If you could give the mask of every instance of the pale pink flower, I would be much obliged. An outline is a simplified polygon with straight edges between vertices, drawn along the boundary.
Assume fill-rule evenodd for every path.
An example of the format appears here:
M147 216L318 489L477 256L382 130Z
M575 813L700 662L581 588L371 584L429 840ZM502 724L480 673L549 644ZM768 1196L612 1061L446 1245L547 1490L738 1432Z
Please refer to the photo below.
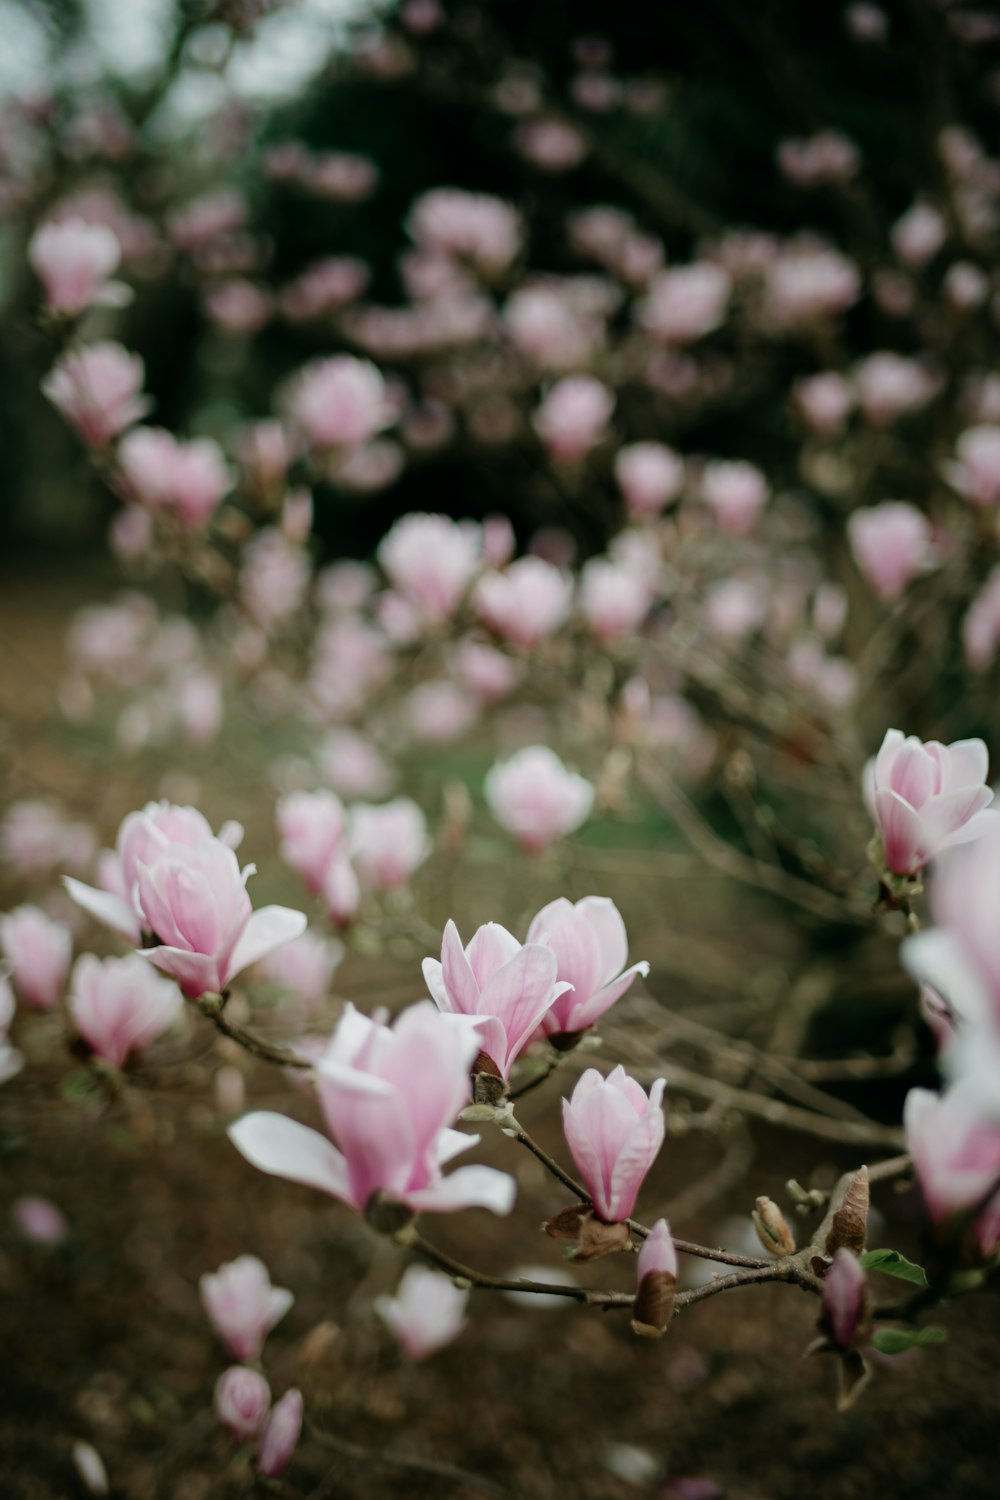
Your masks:
M605 1078L595 1069L589 1069L580 1076L569 1101L563 1100L563 1127L568 1146L592 1201L596 1215L605 1223L618 1223L630 1217L643 1182L662 1146L666 1128L662 1108L665 1079L656 1079L648 1096L620 1065Z
M266 1419L260 1437L257 1459L257 1472L266 1479L279 1478L290 1462L301 1434L303 1418L303 1400L301 1392L292 1387L274 1405Z
M682 493L686 473L683 459L670 448L656 442L641 442L622 448L616 457L614 469L616 481L625 501L630 517L656 516Z
M344 946L338 939L325 939L308 930L299 937L275 950L262 961L262 972L269 981L294 994L308 1010L314 1009L328 997L333 976L344 955Z
M221 682L212 672L194 669L182 671L170 677L167 689L179 722L191 743L198 745L211 744L217 737L223 724L224 710Z
M379 1019L368 1019L348 1005L315 1072L319 1102L330 1138L283 1115L265 1112L249 1114L229 1129L230 1138L244 1157L260 1170L327 1192L361 1212L378 1196L407 1206L415 1212L449 1212L478 1205L506 1215L513 1205L515 1186L511 1177L485 1166L466 1166L445 1178L441 1167L479 1140L449 1128L470 1096L469 1068L480 1046L475 1030L437 1012L428 1001L405 1009L391 1029Z
M842 312L856 301L861 288L861 278L856 266L838 252L822 246L797 246L781 251L767 270L765 281L765 312L778 329L794 329Z
M590 375L569 375L556 382L549 390L533 417L535 427L552 458L559 462L573 462L582 458L604 437L615 403L614 394L603 384Z
M891 602L898 600L911 582L934 565L935 554L930 523L924 514L908 502L886 501L876 506L858 509L849 514L847 525L848 538L855 563L881 599Z
M207 438L181 442L165 429L138 427L124 438L118 447L118 458L129 495L156 511L170 511L187 527L196 528L204 525L233 485L233 476L217 443Z
M539 557L529 556L517 560L504 571L484 574L476 586L473 601L478 616L495 632L514 644L526 648L534 647L553 634L568 619L572 601L573 581L564 573Z
M441 254L467 261L480 273L491 276L501 271L513 261L521 248L522 228L519 215L512 206L488 195L469 193L456 188L438 188L423 194L414 204L407 222L408 230L416 242Z
M215 1388L214 1403L215 1414L220 1422L238 1441L243 1442L254 1436L261 1429L270 1407L270 1389L263 1375L244 1366L232 1366L220 1376Z
M121 249L117 238L110 228L76 219L46 224L35 231L28 248L28 258L43 287L47 306L51 311L70 316L78 315L95 305L118 306L128 299L128 289L110 280L120 263Z
M276 805L276 814L282 857L314 893L322 889L331 863L344 851L346 836L346 814L340 799L331 791L322 790L314 792L292 792L279 799Z
M593 805L595 789L586 779L569 769L548 746L532 746L521 750L505 761L497 761L487 774L484 784L486 800L495 819L515 837L526 851L536 852L579 828L589 815Z
M993 664L1000 644L1000 567L996 567L989 575L983 587L973 601L965 617L962 629L964 651L968 665L974 672L984 672Z
M42 384L43 393L74 427L88 446L99 447L141 419L148 411L151 403L141 392L145 372L142 360L117 343L103 341L62 355Z
M500 701L511 693L521 679L523 669L520 664L492 646L480 641L468 639L459 644L455 651L453 664L456 677L482 702L491 704Z
M199 1281L201 1298L209 1320L233 1357L241 1361L253 1361L259 1357L268 1333L286 1314L294 1302L294 1296L289 1290L272 1286L267 1268L257 1257L246 1254L220 1266L216 1272L203 1274Z
M910 1089L903 1108L906 1139L929 1215L936 1222L970 1210L985 1208L989 1199L1000 1199L1000 1124L982 1114L973 1095L959 1083L940 1096L921 1088Z
M570 986L557 980L557 959L554 951L537 941L522 945L499 923L481 925L465 949L454 922L449 920L444 930L440 961L425 957L422 968L428 990L441 1012L475 1017L480 1049L490 1058L506 1081L515 1060L532 1038L551 1005Z
M942 281L942 290L949 303L955 308L964 312L971 311L983 306L990 294L991 284L989 277L975 264L965 261L959 261L950 266Z
M504 309L504 322L514 345L544 370L567 371L587 363L603 337L604 323L602 318L578 305L573 296L573 283L542 282L518 288L509 298Z
M413 799L401 797L381 805L358 803L351 807L349 825L349 852L363 887L372 890L389 890L405 884L431 852L425 816Z
M552 118L542 118L526 122L519 127L515 135L515 144L521 155L540 170L552 173L561 173L573 169L585 158L588 148L586 138L570 122Z
M411 1359L420 1363L454 1340L465 1326L469 1289L457 1287L450 1276L415 1263L405 1269L394 1297L383 1295L375 1299L373 1308Z
M885 428L901 417L922 409L939 390L938 378L918 361L887 351L879 351L868 356L854 367L854 377L860 410L870 425Z
M39 1196L30 1195L19 1197L11 1206L11 1214L18 1229L23 1236L34 1243L49 1246L57 1246L65 1242L70 1233L70 1226L61 1209L49 1199Z
M863 43L873 43L881 41L886 37L889 27L888 17L880 7L865 0L858 0L858 2L849 6L845 12L845 22L854 39Z
M726 642L736 642L744 639L761 627L767 617L768 601L766 586L761 578L727 578L711 585L705 590L704 607L704 622L711 634Z
M667 343L683 345L694 342L715 329L723 322L732 289L729 273L722 267L706 262L660 271L651 281L646 298L639 306L640 325L655 338Z
M340 796L370 798L383 796L392 788L393 774L391 766L369 738L355 730L346 728L332 731L327 737L321 749L319 761L321 776Z
M988 1067L990 1099L996 1100L996 1038L989 1039L985 1023L991 1015L1000 1020L1000 946L995 915L1000 894L1000 832L993 817L992 824L970 846L951 853L936 867L930 890L930 904L935 926L905 941L901 955L907 969L919 982L932 986L944 999ZM972 1072L972 1057L965 1057L963 1072Z
M258 532L244 549L239 579L240 593L247 613L263 630L272 631L288 622L302 605L307 594L311 576L310 561L303 547L291 541L279 529L268 527Z
M204 249L218 239L234 235L243 227L246 217L246 199L237 189L223 187L203 194L189 201L172 213L168 221L168 230L173 243L183 250L191 252Z
M833 1261L824 1278L822 1303L825 1325L834 1344L843 1351L856 1347L859 1341L863 1342L866 1335L866 1314L868 1303L866 1274L856 1255L848 1248L841 1246L834 1254Z
M721 529L733 536L744 536L753 528L768 499L768 487L764 475L753 465L744 461L713 460L705 464L699 486L702 499L712 511Z
M1000 425L984 424L966 429L958 438L956 446L956 462L947 466L946 473L951 485L971 504L984 507L996 506L1000 501Z
M50 1010L57 1004L68 974L72 953L72 938L70 932L61 924L52 920L37 906L21 905L0 918L0 948L9 967L15 988L25 1004L35 1009Z
M790 139L780 143L777 152L778 165L783 175L796 186L805 187L848 181L857 173L860 159L857 147L846 137L835 131L825 130L805 139Z
M44 799L31 798L11 803L0 825L0 857L22 876L34 878L57 868L85 866L94 853L95 838L85 823L70 820L59 805Z
M206 315L221 331L234 335L246 335L259 331L268 321L272 314L273 304L270 294L252 281L241 277L231 277L210 285L204 293L203 302Z
M402 705L414 739L421 744L446 744L454 741L469 731L477 720L479 711L476 701L458 684L448 680L436 680L420 684L410 692Z
M948 746L935 741L924 743L890 728L876 757L865 769L865 797L882 834L888 868L898 874L915 874L944 849L976 839L989 830L997 815L983 812L993 800L993 793L985 783L988 772L988 749L981 739L960 740Z
M822 437L832 437L842 431L854 404L854 393L850 384L843 376L830 371L797 380L794 390L796 404L804 420L814 433Z
M605 642L635 633L648 614L652 603L651 592L645 580L626 564L599 557L590 559L582 569L579 590L579 608L588 625L598 640Z
M320 449L360 447L394 420L395 410L388 397L382 374L374 364L348 355L338 355L306 367L299 376L291 398L292 416L312 448Z
M615 904L609 898L590 896L573 903L562 896L544 906L531 921L525 941L546 946L557 956L557 979L570 987L555 1000L541 1021L546 1034L578 1033L592 1026L627 992L636 976L646 977L650 967L645 960L628 967L628 944L624 922Z
M378 183L378 168L369 157L344 152L325 152L314 157L308 162L304 176L304 183L314 193L333 202L358 202L369 198Z
M454 614L481 565L482 537L480 528L472 522L456 522L443 515L412 513L395 522L379 545L378 560L396 589L430 619L443 621Z
M174 1024L182 1009L182 1000L176 985L160 977L137 955L99 959L89 953L78 959L72 971L68 1004L74 1025L94 1054L120 1068L132 1053L147 1047Z
M677 1251L666 1220L661 1218L655 1222L640 1248L637 1261L637 1282L640 1286L646 1275L657 1275L668 1276L676 1279L678 1272Z
M926 201L918 200L894 223L891 234L893 247L900 261L912 269L919 269L928 263L942 247L947 235L946 224L940 212Z

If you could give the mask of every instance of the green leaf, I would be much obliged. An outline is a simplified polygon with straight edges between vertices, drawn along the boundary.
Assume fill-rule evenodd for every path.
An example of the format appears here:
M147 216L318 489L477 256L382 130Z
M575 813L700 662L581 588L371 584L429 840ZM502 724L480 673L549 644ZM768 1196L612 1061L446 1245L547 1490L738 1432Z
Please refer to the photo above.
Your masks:
M858 1258L863 1269L877 1271L925 1288L929 1284L923 1268L909 1261L897 1251L889 1249L880 1249L865 1252Z
M946 1331L940 1327L931 1325L917 1329L880 1328L875 1331L870 1341L873 1348L886 1355L896 1355L918 1346L943 1343L947 1337Z

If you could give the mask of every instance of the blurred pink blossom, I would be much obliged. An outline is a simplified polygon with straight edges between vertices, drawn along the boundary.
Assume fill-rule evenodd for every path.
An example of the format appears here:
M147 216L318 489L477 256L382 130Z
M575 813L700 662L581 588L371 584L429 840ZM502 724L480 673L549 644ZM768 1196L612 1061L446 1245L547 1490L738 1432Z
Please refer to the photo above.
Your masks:
M471 522L456 522L445 516L413 513L395 522L378 547L378 558L393 585L431 619L445 620L455 612L480 567L482 542L480 528Z
M634 518L658 515L682 493L686 473L683 459L670 448L656 442L640 442L620 449L615 461L615 477L630 516Z
M110 280L120 263L121 251L118 240L110 228L76 219L70 219L44 225L35 231L28 248L29 262L42 283L47 306L52 312L75 317L94 305L119 306L130 297L129 288Z
M383 1295L375 1299L373 1308L411 1359L421 1362L455 1339L464 1327L469 1293L467 1288L459 1288L450 1276L415 1263L404 1270L394 1297Z
M491 811L499 823L515 836L525 850L536 852L579 828L591 813L595 792L592 784L568 768L548 746L537 745L522 749L506 760L496 762L485 778L484 792Z
M72 937L67 928L50 918L40 908L24 904L0 917L0 945L18 995L25 1004L34 1009L51 1010L58 1004L68 973L72 954Z
M209 1321L235 1359L245 1361L258 1359L268 1333L286 1314L294 1302L293 1294L288 1290L272 1286L267 1268L254 1255L244 1254L231 1262L221 1265L216 1272L202 1275L199 1282L200 1294Z
M152 405L148 398L140 394L144 378L144 362L117 343L104 342L91 344L63 355L42 383L43 393L77 430L84 442L93 447L100 447L144 416Z
M222 1374L216 1384L214 1396L214 1410L219 1421L239 1442L245 1442L261 1429L270 1407L270 1389L263 1375L245 1366L232 1366Z
M301 1434L303 1419L303 1397L298 1389L292 1387L274 1405L266 1419L260 1435L257 1459L257 1472L265 1479L279 1478L290 1462Z
M132 1053L146 1048L175 1023L182 1011L182 999L175 984L158 976L138 955L100 959L85 953L75 962L70 981L68 1007L75 1027L95 1055L120 1068Z
M900 598L911 582L933 566L935 558L930 524L922 512L908 502L888 501L873 507L857 509L850 514L847 521L848 540L856 564L880 598L892 603Z
M473 601L477 613L484 622L505 639L524 648L534 647L553 634L569 617L573 587L571 579L557 568L537 557L529 556L515 561L505 571L486 573L479 581L475 589Z
M605 385L589 375L573 375L564 377L553 385L534 414L534 424L551 457L559 462L571 462L581 459L604 437L616 400Z

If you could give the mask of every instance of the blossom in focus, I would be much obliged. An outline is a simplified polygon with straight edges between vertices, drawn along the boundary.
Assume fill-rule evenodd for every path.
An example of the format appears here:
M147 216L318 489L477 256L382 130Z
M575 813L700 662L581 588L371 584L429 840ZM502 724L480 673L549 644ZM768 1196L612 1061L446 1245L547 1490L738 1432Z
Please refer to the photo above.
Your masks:
M578 1033L591 1026L623 996L637 976L646 977L650 967L645 960L628 967L628 944L624 922L615 904L607 897L588 896L574 903L563 897L546 904L532 919L525 942L545 945L557 956L557 978L568 986L544 1015L541 1024L548 1035Z
M100 447L145 416L152 403L141 393L145 372L142 360L117 343L104 342L91 344L63 355L42 383L43 393L78 432L87 446Z
M337 355L306 367L300 375L291 398L291 414L310 447L321 450L333 448L358 448L395 420L395 410L388 398L383 377L375 364L347 355Z
M330 1138L285 1116L268 1112L250 1113L229 1129L235 1147L259 1170L322 1190L362 1212L377 1195L418 1212L448 1212L477 1205L505 1215L513 1207L514 1179L486 1166L465 1166L445 1178L441 1167L479 1140L449 1128L470 1097L469 1068L480 1046L475 1030L440 1013L427 1001L403 1011L391 1028L378 1018L369 1019L348 1005L315 1071L319 1103Z
M75 1028L97 1056L120 1068L130 1055L147 1047L174 1024L182 1009L181 997L175 984L158 976L138 955L100 959L85 953L77 960L71 975L68 1005Z
M571 375L558 380L548 392L534 415L534 426L551 456L558 462L572 462L582 458L604 437L615 403L615 398L609 389L594 377L586 375Z
M401 797L380 805L356 803L350 811L348 849L362 886L367 889L381 891L394 889L406 883L428 856L431 848L424 813L412 799Z
M263 1375L244 1366L232 1366L220 1376L215 1388L214 1407L217 1418L239 1442L243 1442L254 1436L261 1429L270 1407L270 1389Z
M378 551L379 562L396 589L431 620L447 620L454 614L481 566L482 536L480 527L473 522L456 522L443 515L412 513L396 521L381 542Z
M866 800L881 832L888 868L896 874L915 874L946 848L981 837L995 820L995 812L983 813L994 797L986 783L989 751L981 739L957 741L948 746L936 741L922 743L916 736L905 737L900 730L889 729L877 756L865 768L864 788Z
M930 523L918 509L906 502L888 501L879 505L855 510L848 516L847 533L854 560L879 597L890 602L899 599L909 584L934 564L935 558Z
M678 1272L677 1252L666 1219L660 1219L653 1226L640 1248L636 1268L636 1292L631 1325L634 1332L647 1337L659 1337L665 1332L672 1315L675 1289Z
M640 1188L662 1145L665 1133L662 1103L666 1080L656 1079L648 1096L619 1064L605 1079L595 1068L583 1072L569 1100L563 1100L563 1126L567 1143L599 1218L606 1223L620 1223L632 1214Z
M449 919L444 931L440 961L430 958L423 959L423 977L430 993L441 1012L475 1017L480 1048L495 1065L501 1077L506 1081L516 1058L533 1037L550 1007L569 986L558 978L556 953L537 940L523 945L498 923L482 925L464 949L455 923Z
M68 930L37 907L25 904L0 917L0 948L9 968L15 989L25 1004L35 1009L50 1010L57 1004L68 974L72 953L72 938Z
M279 1477L287 1467L296 1448L301 1433L303 1418L303 1399L300 1391L292 1387L274 1405L266 1419L260 1435L257 1459L257 1471L265 1480Z
M505 640L524 648L534 647L553 634L568 618L572 600L572 582L567 575L540 557L528 556L517 560L504 571L484 574L476 586L473 602L479 618Z
M128 299L128 288L110 281L121 260L121 247L111 228L70 218L61 222L44 224L34 233L28 247L28 259L42 285L49 311L75 317L94 305L115 306Z
M272 1286L267 1268L257 1257L247 1254L220 1266L216 1272L202 1275L199 1282L201 1298L209 1320L233 1357L241 1361L252 1361L259 1357L267 1334L287 1313L294 1301L293 1293L285 1289Z
M409 1356L416 1361L423 1361L455 1339L465 1326L468 1290L457 1287L450 1276L415 1263L405 1269L394 1297L380 1296L373 1303L374 1309Z
M496 762L483 781L486 800L496 820L515 836L525 851L536 852L577 829L589 817L596 789L585 778L567 768L557 755L548 746L531 746L517 752L506 760Z

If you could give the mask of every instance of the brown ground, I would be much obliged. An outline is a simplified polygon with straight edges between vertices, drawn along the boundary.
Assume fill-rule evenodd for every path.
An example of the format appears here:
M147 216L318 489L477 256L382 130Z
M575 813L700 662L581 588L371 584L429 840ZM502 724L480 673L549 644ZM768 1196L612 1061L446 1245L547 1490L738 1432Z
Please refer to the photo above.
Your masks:
M0 1494L8 1500L63 1500L83 1493L70 1461L70 1443L85 1438L105 1456L115 1495L149 1499L247 1496L252 1482L206 1413L224 1359L199 1309L197 1277L240 1252L258 1253L297 1303L268 1341L264 1363L274 1391L301 1384L311 1424L347 1449L305 1444L287 1476L287 1494L317 1497L472 1496L494 1493L526 1500L626 1500L632 1496L682 1496L670 1483L684 1477L714 1481L727 1500L867 1500L871 1497L992 1499L995 1494L998 1311L995 1297L978 1297L940 1312L950 1342L882 1368L855 1411L834 1415L832 1367L800 1357L811 1336L815 1304L787 1288L763 1287L721 1297L684 1311L659 1345L636 1340L621 1317L578 1309L518 1308L488 1292L473 1293L470 1326L456 1344L417 1370L402 1361L370 1313L370 1297L395 1284L399 1253L371 1236L349 1212L308 1191L253 1173L226 1142L211 1101L220 1052L198 1026L122 1101L63 1098L62 1084L75 1067L43 1017L23 1037L34 1064L0 1092ZM2 591L0 707L17 721L21 748L10 747L10 793L43 787L84 808L92 796L105 833L142 784L106 786L97 760L84 765L52 735L41 753L24 725L45 720L64 613L83 588L72 580L19 580ZM524 1262L556 1265L560 1248L537 1234L540 1218L566 1201L511 1143L487 1138L478 1156L519 1172L521 1200L509 1225L476 1213L431 1226L437 1239L474 1265L502 1272ZM675 1228L691 1237L714 1240L727 1216L746 1213L757 1192L780 1196L787 1176L807 1177L819 1153L831 1171L857 1159L755 1126L756 1161L743 1187ZM651 1212L702 1178L718 1160L717 1144L696 1136L668 1142L642 1205ZM27 1191L59 1202L73 1226L70 1242L54 1252L27 1245L11 1225L9 1203ZM309 1104L262 1064L247 1069L247 1100L308 1115ZM882 1189L878 1201L890 1218L879 1239L913 1253L912 1200ZM546 1096L523 1106L524 1121L558 1151L555 1116ZM338 980L343 993L374 997L373 966L352 957ZM632 1267L622 1259L579 1271L590 1284L627 1287ZM653 924L634 945L654 957ZM376 973L415 973L389 962Z

